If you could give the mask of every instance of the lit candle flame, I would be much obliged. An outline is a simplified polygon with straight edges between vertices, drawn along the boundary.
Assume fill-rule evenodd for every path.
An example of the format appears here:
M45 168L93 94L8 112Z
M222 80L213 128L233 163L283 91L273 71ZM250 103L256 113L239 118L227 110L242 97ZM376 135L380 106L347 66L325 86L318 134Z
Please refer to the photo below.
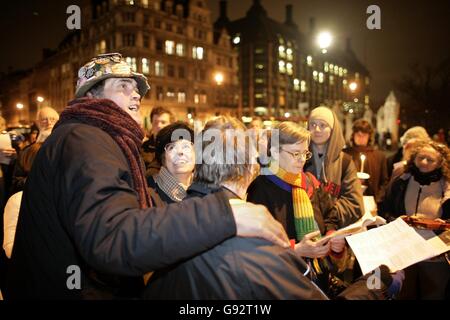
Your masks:
M361 163L361 168L360 172L364 172L364 162L366 158L367 157L363 154L360 155Z

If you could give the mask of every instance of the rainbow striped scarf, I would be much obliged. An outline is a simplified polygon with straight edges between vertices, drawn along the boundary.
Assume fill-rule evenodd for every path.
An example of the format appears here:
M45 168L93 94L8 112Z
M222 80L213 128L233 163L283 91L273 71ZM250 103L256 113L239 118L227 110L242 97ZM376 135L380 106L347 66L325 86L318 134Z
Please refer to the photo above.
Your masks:
M306 191L306 176L303 172L297 175L291 173L284 170L280 167L275 175L280 179L292 186L292 194L294 213L294 219L297 241L301 241L305 235L314 231L319 230L316 222L314 218L314 213L310 199Z

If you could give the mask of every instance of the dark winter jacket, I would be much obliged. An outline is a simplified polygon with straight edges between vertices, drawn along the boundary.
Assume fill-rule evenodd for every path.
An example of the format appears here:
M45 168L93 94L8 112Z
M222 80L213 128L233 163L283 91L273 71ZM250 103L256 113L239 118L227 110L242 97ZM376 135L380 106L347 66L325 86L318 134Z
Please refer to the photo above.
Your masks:
M132 185L131 172L126 158L119 146L108 134L99 128L73 121L58 127L45 142L37 155L25 186L12 255L7 290L3 292L6 299L65 299L135 297L144 273L166 267L213 247L236 234L236 227L228 200L223 193L216 193L201 199L193 199L161 208L139 209L138 196ZM81 270L81 287L77 285L77 270Z
M326 299L325 295L307 278L302 274L307 269L304 260L296 256L293 250L280 247L262 239L234 237L197 256L193 257L179 264L157 272L151 278L145 291L144 297L148 299L301 299ZM194 183L188 191L190 197L202 197L220 190L216 187L207 187L201 184ZM233 194L227 190L228 197L232 198Z
M388 181L387 163L386 158L383 152L372 147L359 147L355 146L344 149L344 152L351 156L358 170L361 166L361 161L360 157L362 152L366 157L364 167L364 172L368 173L370 177L367 182L367 189L364 194L368 196L373 196L378 204L384 196L385 189L389 180Z

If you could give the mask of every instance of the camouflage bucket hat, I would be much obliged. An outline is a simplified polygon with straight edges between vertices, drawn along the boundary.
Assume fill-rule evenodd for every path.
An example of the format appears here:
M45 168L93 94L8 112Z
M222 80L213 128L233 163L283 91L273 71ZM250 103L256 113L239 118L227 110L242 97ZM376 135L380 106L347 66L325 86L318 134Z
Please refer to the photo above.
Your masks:
M143 98L149 89L150 87L145 76L141 74L132 71L130 66L123 58L121 54L117 53L110 53L108 54L102 54L95 57L89 62L79 69L77 85L75 95L76 98L81 98L95 85L101 81L110 78L132 78L136 80L140 96Z

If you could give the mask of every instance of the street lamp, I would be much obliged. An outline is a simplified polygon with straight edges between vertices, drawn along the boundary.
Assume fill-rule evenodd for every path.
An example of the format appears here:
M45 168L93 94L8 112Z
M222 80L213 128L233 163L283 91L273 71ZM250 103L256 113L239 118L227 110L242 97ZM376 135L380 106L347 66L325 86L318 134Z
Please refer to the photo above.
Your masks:
M16 107L19 111L19 125L22 119L22 110L24 107L25 106L21 103L18 103L17 102Z
M317 42L320 48L324 54L327 52L327 48L331 45L332 41L332 36L330 32L325 31L320 33L319 34L317 37Z
M349 84L349 88L353 94L355 92L358 86L356 82L352 82Z
M42 103L44 100L45 99L41 96L38 96L37 98L37 102Z
M219 72L216 72L214 76L214 81L215 79L216 84L220 86L223 82L224 81L224 77L223 73Z

